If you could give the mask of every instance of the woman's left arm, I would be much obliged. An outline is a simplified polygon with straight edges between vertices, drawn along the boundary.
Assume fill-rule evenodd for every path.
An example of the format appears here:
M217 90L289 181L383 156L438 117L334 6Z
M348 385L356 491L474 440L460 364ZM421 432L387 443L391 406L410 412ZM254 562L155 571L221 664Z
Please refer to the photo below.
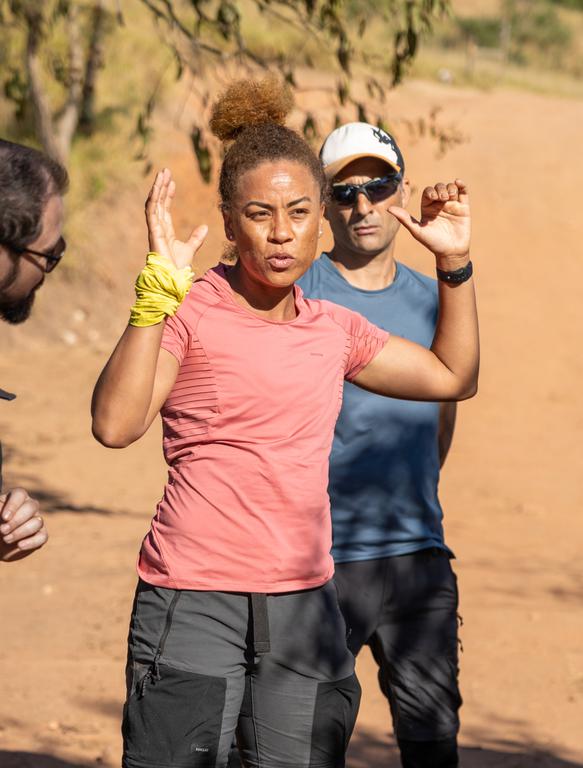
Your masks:
M391 336L380 352L354 379L353 383L375 393L397 398L413 400L448 401L462 400L473 396L477 390L479 359L479 345L477 313L473 278L456 283L439 279L439 313L435 335L430 350L399 337ZM467 186L458 178L454 183L435 185L424 190L421 203L421 219L415 221L404 208L392 206L389 210L414 237L434 254L438 271L452 274L466 269L469 262L470 228L470 212Z

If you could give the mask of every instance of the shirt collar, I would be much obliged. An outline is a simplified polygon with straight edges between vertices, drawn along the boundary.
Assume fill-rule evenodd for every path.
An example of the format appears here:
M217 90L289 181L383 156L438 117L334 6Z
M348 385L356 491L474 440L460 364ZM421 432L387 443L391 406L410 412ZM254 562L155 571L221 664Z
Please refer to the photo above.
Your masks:
M232 266L221 262L206 272L201 279L206 280L218 289L219 293L231 303L246 313L258 317L267 322L274 322L261 317L238 305L235 300L234 295L226 276L227 272ZM292 320L285 322L276 322L280 325L296 322L305 309L305 302L302 289L296 282L293 287L295 305L298 315Z

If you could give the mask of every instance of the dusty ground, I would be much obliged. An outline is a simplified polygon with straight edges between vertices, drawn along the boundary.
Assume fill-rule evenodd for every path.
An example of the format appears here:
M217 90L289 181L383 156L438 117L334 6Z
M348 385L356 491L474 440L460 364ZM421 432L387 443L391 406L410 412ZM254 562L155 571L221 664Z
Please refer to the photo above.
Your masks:
M410 175L417 186L459 175L471 185L475 221L474 244L483 340L483 369L479 397L460 406L458 429L441 487L449 545L456 551L462 599L463 765L469 768L541 766L567 768L583 765L583 568L581 564L583 484L583 408L578 398L583 364L580 341L583 312L578 290L583 280L579 207L583 160L579 147L583 103L509 92L482 93L411 83L392 97L388 109L405 116L425 115L436 104L442 104L441 122L454 124L471 139L438 160L434 144L401 134ZM123 692L124 646L135 578L134 561L165 478L157 426L142 442L122 452L108 451L91 440L88 413L90 391L115 334L123 328L131 295L131 280L143 257L140 203L145 191L134 185L118 199L105 199L101 221L91 230L97 253L109 253L108 284L81 291L56 280L43 289L34 319L21 329L0 329L2 387L19 392L16 402L2 404L0 424L7 451L7 482L21 483L41 497L51 533L50 545L29 560L0 568L0 612L2 627L0 654L0 767L5 768L83 768L119 765L119 723ZM385 703L377 689L371 659L364 653L358 666L365 693L349 767L397 766ZM177 216L181 225L206 220L216 225L215 196L193 183L186 139L171 135L156 159L176 169L182 195ZM429 273L430 259L401 233L399 257ZM215 261L222 238L216 232L206 250L205 261ZM78 229L82 211L71 212Z

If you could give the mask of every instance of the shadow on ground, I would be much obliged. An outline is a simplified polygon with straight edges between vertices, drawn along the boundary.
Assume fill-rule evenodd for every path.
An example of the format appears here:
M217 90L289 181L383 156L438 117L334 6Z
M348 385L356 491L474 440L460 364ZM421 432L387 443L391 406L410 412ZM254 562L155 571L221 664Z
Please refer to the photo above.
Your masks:
M37 487L27 487L29 494L41 503L43 513L60 512L89 513L110 516L110 515L121 516L136 516L139 514L126 509L118 509L106 508L93 505L75 504L64 494Z
M548 749L542 749L536 746L514 742L504 746L493 748L465 747L460 749L460 768L583 768L583 762L573 762L559 756ZM396 747L374 733L368 733L361 728L352 738L348 755L347 768L397 768L401 767Z
M510 749L486 749L467 747L461 749L461 761L460 768L583 768L583 763L566 760L548 751L517 744ZM401 768L396 749L376 737L360 733L352 741L346 768ZM5 768L100 768L109 768L109 764L99 760L87 762L65 760L48 754L42 753L0 750L0 767Z
M107 764L96 761L88 762L80 762L76 761L72 762L46 754L40 753L0 750L0 765L3 768L96 768Z
M98 506L90 504L74 504L66 494L37 485L34 480L29 480L26 476L20 475L17 482L11 482L11 476L4 477L4 492L13 487L24 487L32 498L36 499L41 505L42 514L49 514L57 512L69 512L81 514L93 514L119 517L123 516L130 517L143 517L144 513L133 510Z

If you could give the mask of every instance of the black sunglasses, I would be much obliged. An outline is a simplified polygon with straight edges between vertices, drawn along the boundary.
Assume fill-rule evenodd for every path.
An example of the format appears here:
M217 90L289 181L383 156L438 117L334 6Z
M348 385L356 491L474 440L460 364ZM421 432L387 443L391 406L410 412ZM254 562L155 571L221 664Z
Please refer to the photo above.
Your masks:
M65 240L62 236L51 251L45 252L38 251L25 247L22 248L13 246L9 246L16 254L23 254L27 253L45 258L46 262L44 266L45 273L49 273L55 268L62 258L65 252L67 245Z
M340 205L353 206L357 201L358 195L362 193L373 204L389 197L395 193L402 179L401 174L393 174L380 178L376 178L359 185L338 183L331 186L331 195L333 200Z

